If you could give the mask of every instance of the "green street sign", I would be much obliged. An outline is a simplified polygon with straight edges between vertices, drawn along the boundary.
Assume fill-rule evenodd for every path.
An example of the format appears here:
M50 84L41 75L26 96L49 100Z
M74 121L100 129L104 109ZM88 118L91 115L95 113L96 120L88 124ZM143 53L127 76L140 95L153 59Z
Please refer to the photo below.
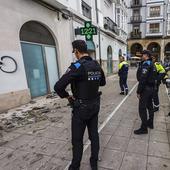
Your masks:
M84 35L86 37L86 41L90 41L91 40L92 42L93 38L93 35L97 35L97 27L93 27L91 21L85 21L85 27L81 27L80 30L80 35Z

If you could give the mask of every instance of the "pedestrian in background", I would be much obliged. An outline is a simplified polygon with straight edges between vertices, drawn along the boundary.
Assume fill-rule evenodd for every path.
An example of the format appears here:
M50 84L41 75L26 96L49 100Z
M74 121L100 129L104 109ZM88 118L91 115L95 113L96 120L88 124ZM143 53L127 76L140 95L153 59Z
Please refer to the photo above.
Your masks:
M160 64L162 63L157 62L157 58L154 56L152 56L152 60L155 65L157 73L156 85L155 88L153 97L154 111L154 112L159 111L159 89L161 82L164 78L166 74L164 67Z
M129 66L127 62L126 62L124 57L122 55L120 58L120 62L118 66L119 70L118 72L119 78L119 82L120 88L121 90L120 95L128 94L128 87L127 82L128 74Z
M72 112L72 123L71 128L72 136L73 154L73 158L69 170L79 170L83 152L83 135L87 126L90 142L91 140L91 152L90 163L92 170L97 170L98 168L99 141L98 126L98 115L100 107L100 97L101 93L99 91L99 86L104 86L106 83L104 73L98 62L94 60L88 55L87 50L87 46L84 40L77 40L72 43L73 48L73 52L78 60L70 66L66 72L55 85L54 89L61 98L67 98L69 101L73 109ZM74 96L70 96L68 92L65 90L68 84L71 84L71 89Z
M138 135L143 134L147 134L148 132L148 127L152 129L154 128L153 122L154 120L154 115L152 99L153 99L154 90L155 86L155 82L157 74L156 69L152 61L151 55L150 51L144 50L142 53L142 61L137 71L137 79L139 83L138 84L137 92L137 96L139 100L139 115L141 119L141 127L133 132ZM149 114L149 118L148 120L147 110Z

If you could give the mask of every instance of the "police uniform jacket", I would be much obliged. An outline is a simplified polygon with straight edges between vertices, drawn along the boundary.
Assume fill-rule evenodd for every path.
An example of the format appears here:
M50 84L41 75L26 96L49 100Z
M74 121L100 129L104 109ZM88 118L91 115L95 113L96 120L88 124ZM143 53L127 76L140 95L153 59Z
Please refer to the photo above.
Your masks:
M129 67L127 62L125 61L121 62L120 62L118 66L119 68L118 75L121 77L127 77L128 73L128 67Z
M156 69L152 61L148 60L144 61L142 61L139 65L137 72L137 79L139 83L138 86L137 90L137 94L141 94L145 89L147 86L150 87L155 87L155 82L157 75Z
M157 83L160 84L161 83L161 79L162 81L163 79L166 74L165 70L162 65L158 62L156 62L154 63L157 71Z
M75 99L83 99L85 100L94 99L99 96L99 91L98 93L99 87L100 86L104 86L106 83L105 76L103 71L98 62L94 60L89 56L85 56L81 58L81 59L74 63L72 63L65 73L56 84L55 83L54 89L61 98L64 98L69 96L69 94L66 90L67 85L70 84L71 84L71 88L73 95Z

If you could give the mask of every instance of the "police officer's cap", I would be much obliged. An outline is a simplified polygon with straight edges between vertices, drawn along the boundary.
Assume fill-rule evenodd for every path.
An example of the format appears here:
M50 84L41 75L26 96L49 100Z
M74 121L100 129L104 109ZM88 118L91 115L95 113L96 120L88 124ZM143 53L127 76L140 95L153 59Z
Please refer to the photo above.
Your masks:
M87 45L85 41L83 40L76 40L72 42L73 52L72 50L73 54L75 49L76 49L80 52L87 52Z
M143 49L142 54L144 54L148 55L149 58L151 58L151 52L148 50L144 50Z

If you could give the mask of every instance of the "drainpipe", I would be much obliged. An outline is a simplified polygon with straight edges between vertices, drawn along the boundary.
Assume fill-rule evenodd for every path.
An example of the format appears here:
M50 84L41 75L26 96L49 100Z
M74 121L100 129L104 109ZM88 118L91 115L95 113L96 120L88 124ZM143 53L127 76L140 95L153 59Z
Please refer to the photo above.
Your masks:
M99 31L98 32L99 36L98 34L99 44L99 59L100 67L102 65L101 54L101 43L100 39L101 41L100 32L100 27L98 29Z
M100 65L102 65L101 54L101 43L100 30L100 26L98 26L98 37L99 51L99 61ZM96 16L97 26L99 24L99 20L98 11L98 6L97 1L99 0L95 0Z

